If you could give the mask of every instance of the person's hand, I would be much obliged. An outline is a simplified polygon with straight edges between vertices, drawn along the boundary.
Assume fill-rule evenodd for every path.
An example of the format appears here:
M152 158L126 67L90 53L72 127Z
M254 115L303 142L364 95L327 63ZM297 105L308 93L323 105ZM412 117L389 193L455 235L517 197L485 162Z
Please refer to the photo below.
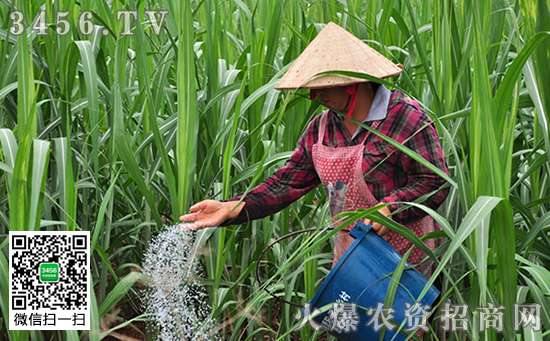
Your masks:
M193 222L193 223L185 225L185 229L196 230L208 227L215 227L227 220L236 217L244 205L243 201L236 209L235 206L238 203L234 201L230 202L222 202L214 200L204 200L190 207L190 211L195 212L193 213L186 214L180 217L180 221Z
M364 218L361 221L367 225L373 223L372 229L381 237L383 236L391 230L387 227L377 222L372 222L370 219ZM390 217L391 212L387 206L380 209L379 210L380 213L391 219L391 215Z

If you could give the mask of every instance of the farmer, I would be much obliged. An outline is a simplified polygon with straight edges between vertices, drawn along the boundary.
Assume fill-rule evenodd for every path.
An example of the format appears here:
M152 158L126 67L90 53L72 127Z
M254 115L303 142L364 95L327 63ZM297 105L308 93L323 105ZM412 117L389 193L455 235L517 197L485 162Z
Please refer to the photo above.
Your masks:
M414 207L392 214L400 206L395 202L412 202L427 194L424 205L436 210L445 199L449 189L440 189L445 180L387 142L337 112L363 123L409 148L446 173L447 169L434 124L417 103L399 91L390 91L383 85L362 79L334 74L317 75L326 71L351 71L383 78L394 76L401 72L401 68L334 23L329 23L301 54L277 85L276 89L311 89L310 98L317 97L328 110L312 120L287 164L264 182L249 192L239 205L240 195L226 201L204 200L189 208L193 213L183 215L180 220L194 222L186 227L192 229L239 224L273 214L283 209L321 183L328 197L331 216L346 211L372 207L381 203L392 203L378 212L408 227L420 238L438 227L432 218L422 210ZM399 234L376 222L372 228L400 253L403 254L413 245ZM343 230L336 237L334 265L354 240ZM420 262L426 255L415 246L408 260L412 265ZM436 247L433 238L425 241L432 250ZM424 272L429 266L425 262L418 269Z

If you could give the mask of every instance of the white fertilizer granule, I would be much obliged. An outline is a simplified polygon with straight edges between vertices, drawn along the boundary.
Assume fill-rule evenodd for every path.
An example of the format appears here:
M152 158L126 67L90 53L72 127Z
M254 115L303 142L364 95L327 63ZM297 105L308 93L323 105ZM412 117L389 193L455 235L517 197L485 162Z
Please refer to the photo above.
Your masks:
M215 330L214 323L211 318L211 309L207 302L207 296L203 285L201 285L198 279L201 275L197 252L193 245L193 231L187 230L180 225L176 225L167 228L152 241L146 254L142 270L149 280L144 299L147 314L151 314L158 330L158 340L192 340L205 341L218 340Z

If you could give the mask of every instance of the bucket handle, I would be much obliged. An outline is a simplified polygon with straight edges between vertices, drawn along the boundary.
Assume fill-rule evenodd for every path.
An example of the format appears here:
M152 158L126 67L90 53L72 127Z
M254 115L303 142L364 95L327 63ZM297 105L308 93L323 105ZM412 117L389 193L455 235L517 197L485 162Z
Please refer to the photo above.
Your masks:
M257 281L262 288L270 295L274 298L282 302L296 307L303 308L304 306L299 304L288 301L282 298L277 296L265 287L264 287L260 277L260 260L264 257L265 253L275 245L283 240L296 235L309 232L315 232L320 230L316 228L312 228L310 229L306 229L292 232L285 235L277 239L271 243L263 250L258 259L255 270L256 276ZM351 230L342 230L339 232L351 232ZM334 230L334 228L327 228L324 230ZM361 227L358 228L361 229Z

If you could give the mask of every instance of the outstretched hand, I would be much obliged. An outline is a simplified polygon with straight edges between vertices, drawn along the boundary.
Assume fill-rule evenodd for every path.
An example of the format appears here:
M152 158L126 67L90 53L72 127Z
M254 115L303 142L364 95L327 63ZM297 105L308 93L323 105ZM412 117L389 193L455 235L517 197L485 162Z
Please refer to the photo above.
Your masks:
M238 215L244 205L243 201L239 206L235 208L237 202L222 202L214 200L204 200L190 207L190 211L195 212L193 213L186 214L180 217L180 221L193 222L185 226L186 229L197 230L208 227L215 227L227 220L233 218Z
M369 219L363 217L362 222L366 224L366 225L373 224L372 229L381 237L383 236L391 230L387 227L377 222L373 222ZM391 219L391 215L390 217L391 212L387 206L378 210L380 213Z

